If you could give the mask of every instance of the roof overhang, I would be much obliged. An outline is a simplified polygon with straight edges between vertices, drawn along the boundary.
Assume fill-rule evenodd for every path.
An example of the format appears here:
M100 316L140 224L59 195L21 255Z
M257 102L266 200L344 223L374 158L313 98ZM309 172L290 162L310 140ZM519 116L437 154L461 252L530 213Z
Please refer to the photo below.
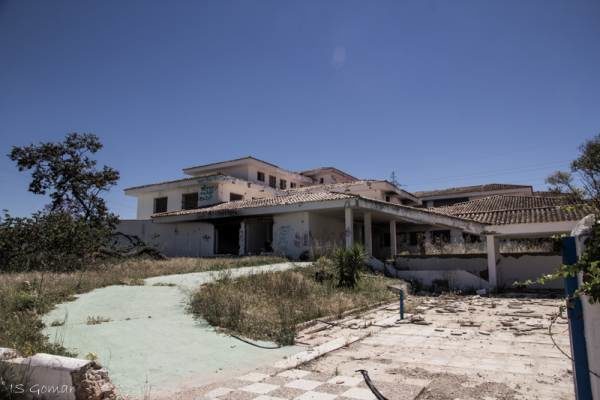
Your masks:
M507 224L503 225L491 225L486 229L490 232L487 234L492 234L503 237L526 237L530 238L537 237L547 237L558 234L569 233L579 221L573 220L571 221L550 222L544 223Z
M280 214L296 212L342 209L349 207L359 211L373 211L390 219L417 224L423 224L453 228L480 235L487 233L488 225L460 218L433 213L424 209L392 204L365 198L355 197L347 199L328 200L271 206L245 208L212 214L192 213L181 215L169 215L152 217L158 223L171 223L197 221L209 221L231 217L259 216Z

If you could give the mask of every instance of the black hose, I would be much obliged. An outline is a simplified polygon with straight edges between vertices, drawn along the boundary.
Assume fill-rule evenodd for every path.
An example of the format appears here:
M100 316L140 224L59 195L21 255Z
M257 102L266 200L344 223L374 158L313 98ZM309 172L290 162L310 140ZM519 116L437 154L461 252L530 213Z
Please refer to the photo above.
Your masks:
M366 384L377 399L378 400L388 400L374 385L369 377L368 373L365 369L361 369L354 372L360 372L362 375L364 379Z
M275 346L266 346L255 343L240 337L233 334L229 334L230 336L248 344L259 348L266 349L278 349L282 347L281 345Z

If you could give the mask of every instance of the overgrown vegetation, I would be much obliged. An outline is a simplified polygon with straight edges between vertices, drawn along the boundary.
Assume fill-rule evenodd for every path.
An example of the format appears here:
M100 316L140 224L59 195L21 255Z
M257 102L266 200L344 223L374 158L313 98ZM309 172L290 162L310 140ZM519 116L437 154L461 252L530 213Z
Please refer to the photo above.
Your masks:
M242 258L220 258L210 259L188 258L177 258L166 260L135 259L118 262L104 262L94 264L84 271L74 271L61 273L42 271L22 273L5 273L0 275L0 347L15 348L26 356L39 352L68 355L68 351L58 343L53 343L42 333L43 325L41 317L59 303L73 299L76 294L88 292L94 289L117 284L140 284L143 278L171 274L198 272L267 264L286 261L276 257L244 257Z
M383 301L392 300L396 297L386 286L393 280L380 276L363 274L359 280L353 268L345 269L343 274L345 278L354 279L354 288L347 287L349 280L344 280L341 287L336 262L321 257L315 266L279 272L269 272L233 279L228 275L223 275L215 282L204 285L192 295L190 307L193 313L206 319L210 324L254 339L274 341L282 345L293 345L296 332L296 324L330 315L340 317L346 311L369 306Z
M591 236L587 241L585 250L576 264L572 265L561 265L555 273L541 278L538 282L543 283L550 280L577 276L579 272L583 273L583 283L577 292L590 296L590 302L600 302L600 134L580 146L580 156L572 162L570 172L558 171L546 179L553 192L567 195L575 203L588 203L593 205L596 211L595 215L596 221L592 228Z
M47 196L51 201L43 210L36 212L29 217L13 217L6 210L0 218L0 272L53 271L70 271L83 269L98 259L121 256L126 253L115 238L114 230L118 220L116 215L109 212L102 194L115 185L119 178L119 172L107 166L97 167L97 162L91 157L103 147L96 135L72 133L67 135L62 142L50 142L12 148L8 158L14 161L20 171L31 171L30 193ZM132 253L131 248L125 249L128 256L143 254L158 256L158 252L135 238L129 238L129 243L138 249Z

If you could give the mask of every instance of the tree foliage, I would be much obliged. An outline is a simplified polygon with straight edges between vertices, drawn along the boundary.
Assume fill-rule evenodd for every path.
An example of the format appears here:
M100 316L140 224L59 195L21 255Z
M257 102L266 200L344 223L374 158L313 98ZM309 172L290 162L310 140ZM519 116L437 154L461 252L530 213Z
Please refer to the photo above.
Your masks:
M19 147L14 146L9 154L9 158L16 162L19 171L30 170L32 179L29 185L29 191L35 194L50 196L51 202L48 206L48 211L67 213L76 219L95 224L107 224L112 226L116 221L116 217L108 211L105 201L101 195L117 183L120 174L114 169L107 166L98 169L96 160L90 157L103 147L97 135L89 134L69 133L62 142L48 142Z
M572 162L570 166L570 172L562 171L557 171L546 179L546 183L550 185L551 191L569 196L573 202L579 203L584 202L591 202L596 208L600 210L600 134L580 145L580 156Z
M19 171L31 171L30 192L40 195L47 195L51 200L44 210L27 217L13 217L6 211L0 219L0 271L70 271L84 268L98 257L120 257L144 254L161 257L157 250L147 247L139 238L114 233L118 217L110 212L102 195L118 182L119 172L107 166L97 167L97 161L91 157L102 148L99 138L92 134L70 133L60 142L48 142L13 148L8 156L16 163ZM126 239L125 248L122 241L114 238Z
M558 171L545 180L551 186L551 190L568 196L573 203L591 203L596 210L596 221L592 228L590 236L587 240L585 249L578 262L572 265L561 265L555 273L544 277L538 281L541 283L558 278L577 276L578 273L583 273L583 283L577 292L589 295L592 302L600 302L600 202L600 134L580 145L580 156L572 162L570 172Z

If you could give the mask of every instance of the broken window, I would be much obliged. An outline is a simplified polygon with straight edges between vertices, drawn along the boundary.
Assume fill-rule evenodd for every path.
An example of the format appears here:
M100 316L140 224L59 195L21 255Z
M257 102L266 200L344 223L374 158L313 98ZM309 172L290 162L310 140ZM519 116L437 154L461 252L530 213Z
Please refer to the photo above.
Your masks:
M168 211L167 210L168 198L166 197L160 197L154 199L154 213L159 213Z
M258 171L257 172L257 180L263 182L265 181L265 176L264 172Z
M451 235L450 230L437 230L435 231L431 231L431 242L434 244L445 244L450 243L450 241Z
M323 184L324 182L324 178L320 178L319 181L320 184Z
M463 233L463 238L465 243L478 243L482 242L482 238L480 235L476 235L464 232Z
M198 208L198 192L193 192L195 193L190 193L182 194L182 209L185 210L193 209Z
M282 190L287 188L287 181L283 179L280 179L279 186L281 190L282 188Z
M424 232L410 232L409 237L409 244L413 246L419 245L424 239Z
M269 186L273 188L277 188L277 184L276 177L271 175L269 177Z
M230 193L229 199L230 201L234 201L243 200L243 195L238 194L234 193Z
M387 195L385 197L385 201L388 202L392 201L391 200L391 196Z
M290 182L290 188L296 188L296 183L294 182Z

